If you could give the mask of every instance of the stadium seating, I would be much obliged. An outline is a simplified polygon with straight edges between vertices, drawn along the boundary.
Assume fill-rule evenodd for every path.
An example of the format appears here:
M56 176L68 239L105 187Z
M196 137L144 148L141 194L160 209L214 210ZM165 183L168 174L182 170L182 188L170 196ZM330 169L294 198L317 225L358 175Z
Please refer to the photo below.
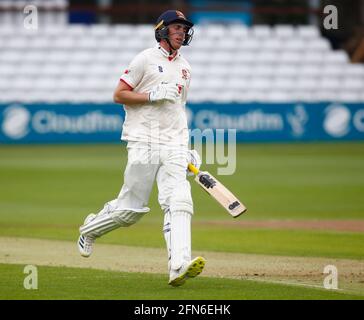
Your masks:
M345 51L339 50L332 50L328 41L320 35L319 30L312 26L299 26L279 25L274 27L259 25L250 28L242 25L202 25L195 27L194 39L189 47L183 48L182 52L192 65L192 79L188 101L195 102L314 102L325 101L364 102L364 66L360 64L351 64ZM155 45L153 25L74 25L64 24L39 26L38 30L28 30L7 24L0 27L0 102L22 101L27 102L112 102L112 94L120 76L126 68L131 59L141 50Z

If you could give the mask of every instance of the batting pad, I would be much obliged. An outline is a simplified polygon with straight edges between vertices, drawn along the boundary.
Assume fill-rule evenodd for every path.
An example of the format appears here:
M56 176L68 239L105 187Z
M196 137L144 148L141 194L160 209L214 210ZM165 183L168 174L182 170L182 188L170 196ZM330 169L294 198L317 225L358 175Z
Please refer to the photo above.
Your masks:
M170 216L170 212L168 208L165 213L164 218L163 232L166 244L167 251L168 257L168 270L170 270L171 252L171 229Z
M181 211L176 211L170 213L170 235L169 244L167 241L167 248L170 244L170 259L170 265L171 269L176 270L180 269L185 262L189 262L191 259L191 214L187 212Z
M103 212L95 217L95 218L88 223L80 227L80 233L85 236L89 236L97 238L111 231L120 227L127 227L135 223L142 218L142 217L151 210L146 207L141 209L129 209L117 210L110 212Z
M192 215L193 213L193 203L191 193L191 189L190 185L188 181L184 181L182 182L176 186L171 196L169 210L170 208L171 213L176 212L183 212L188 213Z

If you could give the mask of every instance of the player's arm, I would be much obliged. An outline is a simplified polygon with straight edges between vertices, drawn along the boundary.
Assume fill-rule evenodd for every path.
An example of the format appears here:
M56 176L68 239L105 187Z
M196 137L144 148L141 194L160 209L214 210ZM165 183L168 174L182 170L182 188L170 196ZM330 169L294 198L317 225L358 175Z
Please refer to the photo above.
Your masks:
M175 102L179 94L178 88L175 83L162 83L154 88L148 93L138 93L133 91L133 88L124 81L121 80L118 85L114 92L114 103L124 104L129 106L141 104L148 102L154 102L166 100L173 102Z
M114 92L113 98L115 103L124 104L130 106L145 103L149 101L149 93L140 93L134 92L132 87L127 84L123 81L119 81L119 83Z
M172 83L161 83L147 92L137 92L133 90L142 81L145 71L145 66L147 62L145 55L142 53L139 54L133 59L128 68L120 78L120 80L114 92L113 98L115 103L127 105L129 106L138 105L150 102L157 102L165 100L169 100L173 102L177 99L178 91L176 84Z

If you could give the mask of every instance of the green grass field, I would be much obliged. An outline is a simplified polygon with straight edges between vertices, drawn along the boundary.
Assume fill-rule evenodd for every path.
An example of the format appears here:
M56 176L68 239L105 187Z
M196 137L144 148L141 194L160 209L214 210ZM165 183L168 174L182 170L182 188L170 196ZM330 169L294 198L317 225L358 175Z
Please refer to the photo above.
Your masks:
M364 299L364 230L360 229L364 222L364 143L314 143L310 144L259 144L237 145L237 168L234 175L218 177L248 206L248 213L234 220L191 180L195 211L192 234L193 249L201 253L244 254L254 259L259 272L255 273L242 262L234 265L235 276L230 279L228 268L221 270L210 260L211 272L176 289L168 287L166 270L138 272L126 272L122 264L123 256L117 257L121 265L118 271L94 270L91 263L75 269L72 259L64 266L41 260L39 254L28 253L23 263L18 249L3 246L1 239L32 238L43 239L45 246L51 244L50 240L63 241L67 244L77 239L79 226L88 213L98 211L104 203L116 197L123 182L123 171L127 160L125 145L0 146L0 272L1 278L0 299L202 299L304 299ZM120 245L138 248L157 248L165 251L162 231L163 216L157 202L157 189L155 186L150 201L151 212L132 228L116 230L97 241L104 245ZM39 265L39 290L27 291L22 286L24 262ZM324 278L322 272L325 262L339 265L339 291L325 290L322 286ZM298 258L311 263L318 268L304 270L292 264L288 273L284 273L285 259ZM279 263L261 264L273 257L279 257ZM210 165L203 168L216 175L216 166ZM295 223L293 227L279 226L281 221ZM307 221L322 228L303 227ZM272 221L278 224L274 228L263 223ZM254 227L245 227L249 223L262 223ZM324 227L328 221L338 227ZM140 258L148 262L148 255ZM19 257L11 259L18 251Z
M51 298L56 299L135 299L139 300L154 299L166 299L170 300L191 299L197 300L216 299L222 300L227 299L235 300L262 299L362 299L358 295L330 292L324 289L300 288L300 290L293 286L286 286L248 281L239 281L227 279L203 278L197 278L186 285L176 289L165 285L168 276L162 275L153 275L145 273L133 273L102 271L86 269L43 267L39 267L39 285L37 290L23 290L23 268L18 265L0 265L0 271L4 278L1 284L0 299L47 299ZM12 288L11 296L6 288ZM81 288L88 288L82 291Z

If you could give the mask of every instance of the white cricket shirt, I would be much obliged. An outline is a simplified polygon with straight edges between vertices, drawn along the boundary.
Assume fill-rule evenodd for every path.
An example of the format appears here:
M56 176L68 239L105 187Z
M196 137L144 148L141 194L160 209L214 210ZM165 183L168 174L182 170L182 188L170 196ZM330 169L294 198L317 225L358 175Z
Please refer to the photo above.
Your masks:
M158 45L158 46L141 51L131 62L129 66L120 79L132 88L136 92L143 93L150 92L152 88L163 82L176 83L180 89L180 95L175 104L168 101L148 103L130 106L124 105L126 115L121 139L126 141L130 144L145 145L143 143L174 147L187 146L189 137L187 119L185 108L187 93L189 87L191 74L191 68L188 62L183 58L179 52L172 60L169 56L169 52Z

